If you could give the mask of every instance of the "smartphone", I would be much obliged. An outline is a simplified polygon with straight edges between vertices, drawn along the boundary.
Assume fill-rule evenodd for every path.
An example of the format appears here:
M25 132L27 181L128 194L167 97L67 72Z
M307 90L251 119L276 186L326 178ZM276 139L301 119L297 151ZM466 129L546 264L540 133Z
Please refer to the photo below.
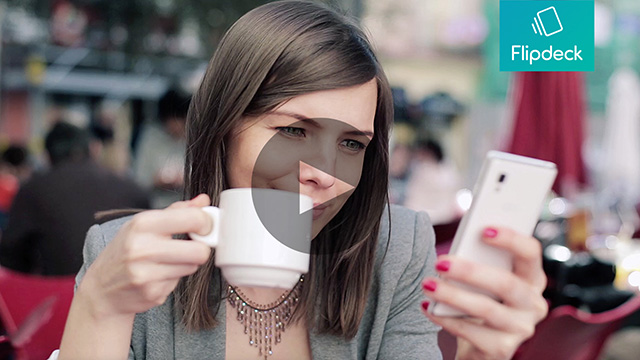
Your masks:
M497 151L489 151L486 157L473 191L473 199L469 210L464 214L454 237L449 254L512 271L512 256L506 251L490 246L481 240L483 230L489 226L505 226L525 235L532 235L540 215L544 202L550 191L557 173L555 163ZM445 304L434 302L429 308L430 313L441 316L465 316L462 312ZM463 284L457 283L460 287L483 293L482 291Z

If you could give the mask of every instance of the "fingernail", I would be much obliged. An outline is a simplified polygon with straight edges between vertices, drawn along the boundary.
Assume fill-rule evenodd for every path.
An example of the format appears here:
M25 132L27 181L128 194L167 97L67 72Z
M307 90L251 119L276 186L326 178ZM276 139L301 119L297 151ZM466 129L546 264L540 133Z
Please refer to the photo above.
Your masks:
M421 305L423 310L426 311L427 311L430 303L427 301L423 301Z
M489 238L494 238L497 236L498 232L495 228L489 227L485 229L483 233L484 237Z
M435 281L431 280L428 280L423 283L423 288L428 291L432 292L436 290L437 284Z
M436 263L436 270L444 272L448 271L450 268L451 264L449 260L441 260Z

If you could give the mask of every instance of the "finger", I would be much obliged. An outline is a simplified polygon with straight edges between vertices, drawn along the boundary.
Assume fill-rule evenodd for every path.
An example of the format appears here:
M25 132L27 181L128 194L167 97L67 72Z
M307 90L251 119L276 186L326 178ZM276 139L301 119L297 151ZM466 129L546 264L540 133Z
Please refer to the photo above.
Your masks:
M199 207L210 206L211 204L211 199L207 194L203 193L201 193L195 197L190 201L190 205L194 206L195 207Z
M188 208L169 209L145 211L135 215L126 225L130 231L168 235L187 233L191 232L201 234L206 234L210 232L213 225L212 219L203 211L198 208L186 207Z
M156 235L148 235L141 238L126 247L128 260L144 260L167 264L202 265L208 260L211 255L211 248L207 245L203 243L189 240L173 239L169 237L164 237Z
M130 278L133 283L142 284L147 284L153 282L168 282L176 280L194 273L200 266L193 264L160 264L153 262L148 262L143 264L140 264L130 271Z
M189 204L190 200L186 200L182 201L178 201L171 204L167 207L165 208L168 209L181 209L189 207Z
M132 295L137 299L143 301L142 305L142 309L160 305L166 302L169 295L175 288L179 282L179 278L172 278L170 279L146 283L143 285L136 285L131 288L134 292ZM139 310L135 312L140 312Z
M512 273L501 268L481 264L471 261L446 255L438 258L436 265L436 269L441 277L448 281L452 280L469 285L475 288L481 289L503 300L505 305L516 308L525 309L533 309L540 314L546 313L546 303L542 297L539 289L524 281Z
M483 236L483 240L490 245L507 250L513 255L513 273L530 283L535 285L538 289L543 290L546 285L546 277L542 268L542 250L540 242L536 239L530 236L525 236L505 227L494 227L484 231Z
M430 320L441 326L454 336L463 338L471 343L484 354L486 358L497 359L510 359L524 339L528 338L533 334L532 330L529 334L519 334L515 335L488 328L481 323L473 319L448 317L440 317L432 315L425 311L423 311Z
M472 317L481 319L493 328L499 329L505 331L519 331L520 322L514 320L521 316L517 311L504 305L485 295L476 292L461 288L459 284L452 284L441 279L431 278L427 278L423 285L424 291L426 296L434 301L449 305Z
M211 247L201 242L178 239L165 240L161 250L150 256L150 259L160 263L171 264L190 264L201 265L207 262L211 255L212 251Z

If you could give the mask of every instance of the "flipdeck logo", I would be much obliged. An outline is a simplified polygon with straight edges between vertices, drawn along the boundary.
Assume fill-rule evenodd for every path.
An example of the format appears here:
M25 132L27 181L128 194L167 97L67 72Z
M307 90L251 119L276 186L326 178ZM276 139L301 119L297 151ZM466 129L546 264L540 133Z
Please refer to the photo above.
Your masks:
M594 0L539 1L535 0L500 0L500 71L594 71Z

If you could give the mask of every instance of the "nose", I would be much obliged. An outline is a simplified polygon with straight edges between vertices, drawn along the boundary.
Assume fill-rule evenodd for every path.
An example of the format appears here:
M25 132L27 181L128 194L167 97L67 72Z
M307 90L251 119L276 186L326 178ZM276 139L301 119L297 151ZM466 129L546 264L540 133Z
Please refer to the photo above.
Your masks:
M323 188L329 188L335 184L336 154L335 150L325 149L316 152L306 162L304 158L300 162L300 182L303 184L308 184L312 183Z

